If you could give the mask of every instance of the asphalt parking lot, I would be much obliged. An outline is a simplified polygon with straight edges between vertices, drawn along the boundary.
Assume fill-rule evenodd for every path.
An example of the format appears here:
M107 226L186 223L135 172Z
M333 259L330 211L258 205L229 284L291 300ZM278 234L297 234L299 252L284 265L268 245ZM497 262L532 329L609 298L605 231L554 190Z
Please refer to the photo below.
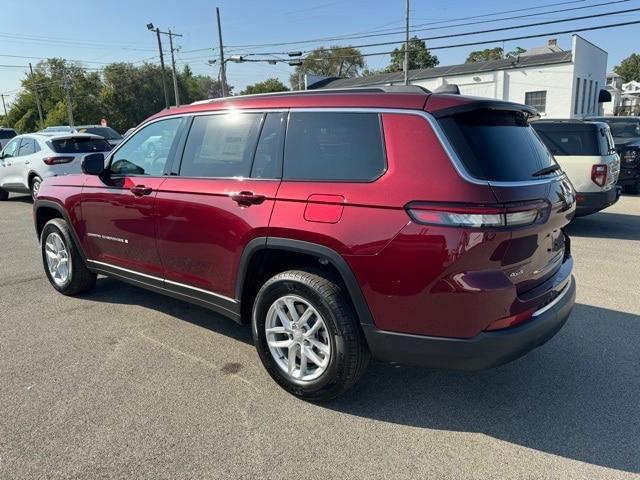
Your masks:
M50 287L43 272L32 224L30 199L16 196L0 204L0 479L69 478L413 478L639 478L640 469L640 197L624 197L607 211L578 220L570 227L578 288L577 306L565 328L547 344L514 363L489 371L462 373L373 364L361 382L345 396L329 404L316 405L297 400L276 386L264 371L251 344L249 330L197 307L102 277L93 292L73 299L58 294Z

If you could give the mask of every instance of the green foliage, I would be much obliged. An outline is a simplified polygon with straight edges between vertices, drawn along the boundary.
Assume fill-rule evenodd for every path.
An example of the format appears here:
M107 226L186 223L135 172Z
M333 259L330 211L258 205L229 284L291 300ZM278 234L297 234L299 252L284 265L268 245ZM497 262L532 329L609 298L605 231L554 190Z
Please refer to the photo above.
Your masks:
M428 50L424 41L415 36L409 39L409 70L416 69L431 68L437 66L439 63L437 56L431 54ZM392 50L390 63L386 70L388 72L396 72L403 71L404 60L405 44L403 43L401 47Z
M614 72L622 77L624 82L636 81L640 81L640 55L633 53L628 57L621 61L620 65L619 65L614 68Z
M239 94L244 95L266 93L287 91L290 89L285 85L277 78L270 78L264 81L255 84L249 85Z
M515 49L504 54L503 48L499 47L494 47L476 51L472 51L468 56L465 63L471 63L483 61L498 60L505 58L513 58L518 56L522 53L526 51L523 47L516 47Z
M21 132L30 132L40 129L34 91L38 89L44 116L44 126L69 124L64 84L67 80L75 124L97 124L103 116L108 119L110 125L120 132L124 132L165 107L160 66L146 63L140 66L127 63L115 63L106 66L101 73L84 68L77 64L54 58L41 62L35 67L33 76L27 76L22 82L22 90L16 98L3 122ZM190 103L197 100L221 96L220 82L207 76L193 74L187 65L178 76L181 103ZM167 84L173 98L173 89L168 71Z
M472 63L484 61L497 60L503 59L504 53L503 49L500 47L495 47L471 52L465 61L465 63Z
M349 46L334 46L318 48L309 53L303 61L302 65L296 67L295 71L290 77L290 82L294 90L300 89L304 89L303 79L305 74L311 74L335 77L352 77L359 76L362 71L365 67L365 61L360 51L356 48Z

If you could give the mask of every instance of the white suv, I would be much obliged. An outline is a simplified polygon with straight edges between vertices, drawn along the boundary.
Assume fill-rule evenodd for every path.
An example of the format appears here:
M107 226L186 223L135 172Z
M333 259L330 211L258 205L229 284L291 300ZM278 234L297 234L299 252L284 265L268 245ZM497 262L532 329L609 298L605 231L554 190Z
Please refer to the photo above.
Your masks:
M22 193L31 193L35 199L42 180L48 177L81 172L81 157L89 153L109 151L112 147L107 141L97 135L50 132L20 135L13 138L0 152L0 200L7 200L9 192Z
M576 192L576 216L590 215L615 203L620 195L620 190L616 185L620 171L620 159L616 151L609 127L606 123L575 120L538 120L531 124L555 158L573 185Z

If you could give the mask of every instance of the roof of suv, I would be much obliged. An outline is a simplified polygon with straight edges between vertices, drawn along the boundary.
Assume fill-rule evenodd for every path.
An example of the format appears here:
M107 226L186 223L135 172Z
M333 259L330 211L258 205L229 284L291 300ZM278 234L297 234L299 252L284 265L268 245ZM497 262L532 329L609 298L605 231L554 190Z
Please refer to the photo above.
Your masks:
M37 132L26 134L18 135L18 137L29 137L38 138L43 141L71 138L85 137L90 138L103 139L103 137L97 135L84 133L62 132L53 131L49 132L41 132Z
M425 110L432 112L450 111L452 109L464 109L468 107L481 108L494 108L522 111L535 116L536 110L525 105L485 98L465 96L447 93L433 93L417 85L399 86L338 89L309 90L229 97L200 101L180 107L163 110L150 118L187 113L192 113L221 110L244 109L330 108L373 108L419 110Z

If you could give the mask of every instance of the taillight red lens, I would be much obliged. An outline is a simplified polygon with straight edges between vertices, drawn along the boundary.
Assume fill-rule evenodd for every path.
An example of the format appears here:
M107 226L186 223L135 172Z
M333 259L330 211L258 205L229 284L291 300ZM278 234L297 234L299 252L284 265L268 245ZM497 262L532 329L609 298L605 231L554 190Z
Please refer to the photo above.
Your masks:
M491 323L484 331L491 331L498 330L515 326L519 324L523 323L531 318L536 309L537 308L532 308L518 314L503 318L497 320Z
M591 178L594 183L602 188L606 184L607 180L608 166L605 164L596 164L592 166L591 174Z
M74 157L66 156L53 156L51 157L47 157L43 158L43 162L47 165L53 165L60 164L69 163L74 160Z
M408 205L407 210L410 217L416 222L422 224L472 228L486 228L530 225L542 218L547 204L543 202L512 206L504 205L488 206L466 205L441 205L416 202Z

